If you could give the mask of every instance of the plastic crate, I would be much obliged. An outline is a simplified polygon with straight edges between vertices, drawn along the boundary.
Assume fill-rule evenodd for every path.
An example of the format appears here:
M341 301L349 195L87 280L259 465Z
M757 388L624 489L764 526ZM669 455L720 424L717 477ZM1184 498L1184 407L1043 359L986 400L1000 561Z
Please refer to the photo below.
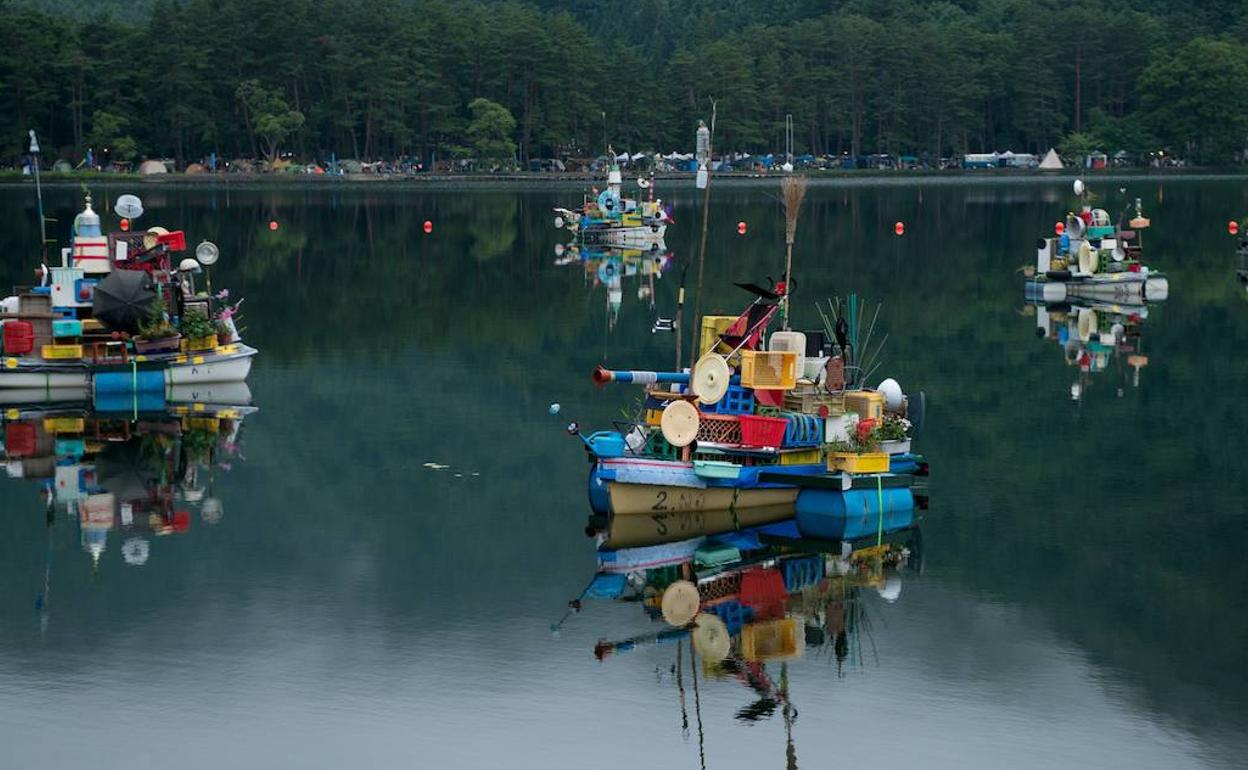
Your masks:
M44 419L43 424L45 432L53 434L62 433L67 433L80 434L84 432L85 426L85 419L77 417L51 417Z
M33 423L25 422L11 422L6 425L4 433L5 445L5 452L10 459L14 459L33 456L37 453L38 435L37 427Z
M889 469L889 455L885 453L870 453L830 452L828 456L828 471L841 471L852 474L887 473Z
M48 345L43 345L41 350L42 358L50 360L60 360L81 359L83 356L83 346L75 344L52 344Z
M819 446L823 441L823 419L813 414L807 414L788 412L783 415L788 422L782 444L787 447L810 447Z
M741 603L751 608L757 618L783 617L786 609L788 593L785 587L783 577L779 570L771 568L754 568L744 572L741 577L740 598Z
M743 432L742 421L750 416L744 415L722 415L702 413L700 417L699 428L696 440L700 443L720 444L738 446L743 443L742 436Z
M659 459L670 460L676 460L679 454L679 449L671 445L662 435L661 431L652 431L648 437L643 452L648 455L653 456Z
M844 413L845 409L844 395L840 393L830 393L824 388L812 384L800 383L795 389L785 392L783 403L786 410L811 414L822 414L826 412L825 416L836 416Z
M751 414L755 407L755 397L752 390L734 385L730 385L724 397L718 402L714 404L701 404L700 409L707 413L730 415Z
M787 390L796 386L799 354L791 351L756 351L746 350L741 352L741 386L756 389Z
M34 333L33 324L28 321L13 320L3 322L3 350L8 355L15 356L29 354L34 350Z
M883 394L877 391L862 390L846 391L844 398L846 411L854 412L864 419L880 420L883 416L884 398Z
M698 353L695 359L712 350L725 355L729 353L731 349L727 344L719 340L719 335L723 333L737 321L737 316L728 316L706 315L702 317Z
M741 415L738 419L740 423L741 442L742 446L778 448L783 444L789 421L781 417L768 417L756 415Z
M795 659L804 653L804 636L801 625L796 618L784 618L766 622L746 624L742 629L740 641L741 656L747 661L754 662Z
M794 593L802 589L815 584L823 577L823 569L824 561L820 558L808 556L785 559L781 565L785 587L789 593Z
M723 621L730 635L735 636L739 634L743 625L752 619L752 612L737 600L726 600L706 607L706 611L713 613Z
M52 321L52 333L53 337L63 338L68 337L77 337L82 335L83 330L83 326L81 321L77 319L56 319Z
M813 448L795 451L781 452L779 460L779 464L784 466L793 465L818 464L824 462L824 457L822 448Z

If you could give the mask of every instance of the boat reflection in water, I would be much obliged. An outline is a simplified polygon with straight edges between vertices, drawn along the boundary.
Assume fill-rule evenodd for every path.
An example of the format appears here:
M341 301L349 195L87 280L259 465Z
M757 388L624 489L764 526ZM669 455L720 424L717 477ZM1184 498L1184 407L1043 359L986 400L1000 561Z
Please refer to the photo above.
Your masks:
M590 617L593 602L629 603L638 607L641 621L662 627L619 639L599 639L592 652L599 661L659 644L673 647L672 680L688 725L686 692L690 690L702 742L701 690L739 683L744 689L735 719L752 723L780 714L784 721L790 761L795 759L792 730L796 709L789 697L790 663L806 658L828 661L842 676L847 666L862 665L876 659L869 609L875 602L895 602L901 597L903 575L921 572L922 540L918 527L847 542L823 541L802 537L795 520L709 537L623 549L598 549L596 574L554 630L584 609Z
M49 403L15 404L16 392L5 392L12 397L1 410L4 442L0 457L8 477L35 483L46 503L49 537L60 513L77 521L82 548L97 566L107 550L110 538L121 538L120 554L127 565L144 565L150 556L150 537L186 532L196 514L205 524L215 524L224 516L221 500L213 495L214 482L240 455L240 431L244 417L256 411L244 382L206 388L171 388L157 410L135 399L129 411L103 411L82 391L50 391L41 395Z
M1139 388L1142 370L1149 365L1149 357L1143 353L1142 340L1143 326L1149 315L1149 307L1143 304L1129 305L1080 300L1070 304L1054 304L1036 303L1027 306L1026 312L1035 316L1037 337L1054 341L1062 349L1067 365L1079 367L1077 379L1071 385L1071 399L1077 401L1083 400L1096 375L1111 369L1118 371L1116 395L1122 398L1127 387Z
M606 308L609 328L614 328L623 302L625 280L635 279L638 301L647 303L650 309L654 309L655 283L674 261L673 255L661 240L645 249L629 249L576 243L555 245L556 265L582 265L587 283L594 289L603 285L607 290Z

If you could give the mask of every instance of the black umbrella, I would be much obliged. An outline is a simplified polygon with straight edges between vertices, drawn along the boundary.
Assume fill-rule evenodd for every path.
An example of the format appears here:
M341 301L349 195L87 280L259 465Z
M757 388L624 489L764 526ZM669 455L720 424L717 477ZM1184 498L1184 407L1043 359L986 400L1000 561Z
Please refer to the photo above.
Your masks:
M152 277L144 271L126 270L114 270L97 285L94 291L94 316L113 331L137 333L139 324L147 315L148 309L157 297Z

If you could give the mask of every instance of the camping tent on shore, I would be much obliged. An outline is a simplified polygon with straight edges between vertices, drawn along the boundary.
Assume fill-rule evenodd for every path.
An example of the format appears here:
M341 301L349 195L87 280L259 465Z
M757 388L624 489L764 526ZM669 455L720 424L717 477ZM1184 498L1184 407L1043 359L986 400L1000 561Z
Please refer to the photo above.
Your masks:
M1061 170L1064 166L1055 149L1051 148L1041 161L1038 167L1041 170Z

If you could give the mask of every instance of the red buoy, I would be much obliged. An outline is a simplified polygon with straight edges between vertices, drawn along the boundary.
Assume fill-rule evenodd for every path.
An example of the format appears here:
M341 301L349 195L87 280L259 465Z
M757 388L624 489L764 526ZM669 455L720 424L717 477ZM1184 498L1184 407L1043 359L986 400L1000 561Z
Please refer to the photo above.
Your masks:
M431 220L425 220L423 224L423 229L424 233L429 234L433 231L433 224Z
M898 236L902 236L905 231L905 226L903 222L899 221L895 223L894 228L895 234Z
M1232 220L1228 222L1228 230L1229 234L1234 235L1238 234L1239 230L1239 226L1238 221Z
M268 224L270 231L276 231L279 227L279 223L275 220L270 220L269 225Z
M122 231L128 231L130 228L130 223L128 219L123 218L120 222L120 227Z
M747 225L745 221L740 221L737 225L737 231L739 235L745 235L747 231Z
M1061 221L1057 221L1054 226L1054 230L1056 235L1060 236L1064 234L1065 228L1065 224Z

